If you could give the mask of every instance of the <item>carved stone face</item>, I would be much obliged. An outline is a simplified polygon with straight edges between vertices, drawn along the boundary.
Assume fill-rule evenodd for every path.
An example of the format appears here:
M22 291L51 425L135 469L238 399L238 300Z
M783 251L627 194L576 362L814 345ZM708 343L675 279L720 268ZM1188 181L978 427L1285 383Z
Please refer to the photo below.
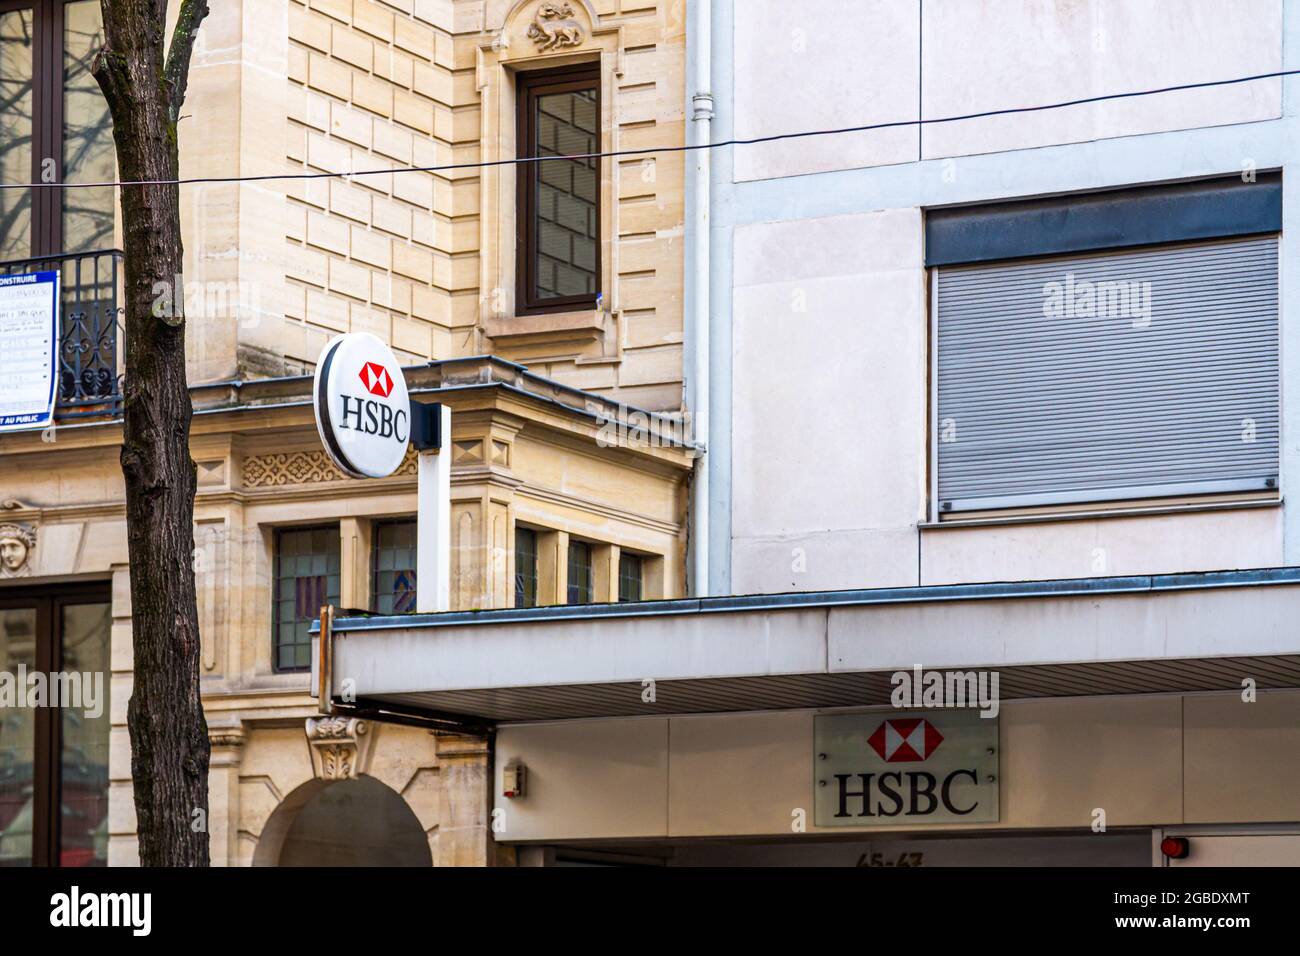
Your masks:
M0 564L6 571L15 572L24 566L28 558L29 550L27 543L22 538L15 536L0 537Z

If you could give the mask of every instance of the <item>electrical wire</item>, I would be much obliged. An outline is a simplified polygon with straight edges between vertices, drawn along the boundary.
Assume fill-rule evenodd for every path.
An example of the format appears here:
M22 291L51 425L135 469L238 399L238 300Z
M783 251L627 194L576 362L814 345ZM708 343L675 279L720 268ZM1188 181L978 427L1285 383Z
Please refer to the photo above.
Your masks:
M578 161L668 153L680 153L733 146L744 146L814 137L839 135L913 126L919 127L995 117L1039 112L1101 102L1237 84L1300 75L1300 68L1220 80L1215 80L1088 97L1033 106L1006 108L937 118L893 121L881 123L801 131L686 145L653 147L553 156L525 157L431 166L414 166L341 172L292 173L183 178L164 180L109 181L81 183L44 183L0 184L0 191L22 189L61 189L142 186L169 186L352 178L418 172L433 173L558 161Z

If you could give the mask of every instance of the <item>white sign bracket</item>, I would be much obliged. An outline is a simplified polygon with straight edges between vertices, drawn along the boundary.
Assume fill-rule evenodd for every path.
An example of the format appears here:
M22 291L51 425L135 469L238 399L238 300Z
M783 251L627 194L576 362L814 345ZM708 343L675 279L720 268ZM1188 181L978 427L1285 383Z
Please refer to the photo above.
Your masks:
M450 541L451 409L440 403L425 404L413 399L411 403L411 440L418 453L416 611L421 613L450 611Z

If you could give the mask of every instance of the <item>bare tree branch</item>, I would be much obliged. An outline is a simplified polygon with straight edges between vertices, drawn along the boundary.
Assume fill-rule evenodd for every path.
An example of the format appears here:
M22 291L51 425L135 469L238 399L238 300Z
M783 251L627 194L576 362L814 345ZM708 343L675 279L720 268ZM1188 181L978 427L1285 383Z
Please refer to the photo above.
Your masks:
M112 111L124 105L123 98L129 89L129 82L123 58L110 49L107 43L96 53L91 65L91 74L99 85Z
M186 94L190 61L200 24L209 12L207 0L182 0L180 9L167 55L164 76L169 91L173 123L177 120Z

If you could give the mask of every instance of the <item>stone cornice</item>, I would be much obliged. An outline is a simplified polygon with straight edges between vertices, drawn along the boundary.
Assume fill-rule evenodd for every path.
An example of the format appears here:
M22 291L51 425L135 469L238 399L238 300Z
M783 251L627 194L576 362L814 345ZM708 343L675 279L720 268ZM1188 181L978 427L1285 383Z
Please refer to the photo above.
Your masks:
M606 423L626 423L633 416L650 438L649 442L607 447L602 452L642 462L653 460L679 472L691 470L693 450L680 442L680 423L670 416L620 404L612 400L529 372L526 367L492 355L440 361L403 369L412 394L451 405L459 415L481 411L515 429L542 427L591 444ZM276 430L299 431L304 438L314 438L315 424L310 399L311 377L295 377L191 386L191 395L195 410L192 429L194 452L232 435L251 435ZM56 425L54 442L43 442L39 432L22 432L0 435L0 452L6 455L91 453L96 456L116 453L121 441L121 419Z
M522 486L515 492L519 497L532 499L566 507L576 507L588 512L675 536L681 531L681 524L653 519L632 512L588 501L578 503L570 496L547 489L528 486Z

